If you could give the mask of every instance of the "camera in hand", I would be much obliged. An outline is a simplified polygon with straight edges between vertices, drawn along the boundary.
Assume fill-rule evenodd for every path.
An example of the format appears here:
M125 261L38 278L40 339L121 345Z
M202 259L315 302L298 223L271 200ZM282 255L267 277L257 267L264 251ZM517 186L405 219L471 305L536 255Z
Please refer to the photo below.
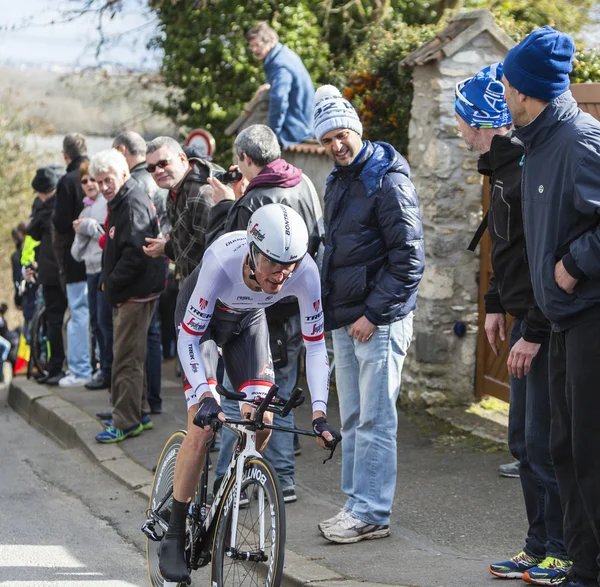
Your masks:
M224 184L230 184L241 180L243 176L239 169L228 171L214 171L211 173L211 177L219 179L220 182Z

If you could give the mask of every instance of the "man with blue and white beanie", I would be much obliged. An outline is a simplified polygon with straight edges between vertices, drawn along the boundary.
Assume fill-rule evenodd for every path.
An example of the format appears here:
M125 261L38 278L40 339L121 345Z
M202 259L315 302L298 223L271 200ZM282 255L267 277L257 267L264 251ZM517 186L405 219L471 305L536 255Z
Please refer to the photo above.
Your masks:
M597 430L600 416L600 241L600 123L579 109L569 90L569 76L576 47L570 36L547 26L533 32L507 54L504 64L504 79L507 102L517 128L513 140L524 146L523 183L523 210L528 258L536 302L552 324L549 363L551 418L551 452L564 511L564 535L567 552L574 562L566 586L573 587L599 586L600 582L600 435Z
M424 268L423 236L418 201L406 160L388 143L363 141L361 121L353 107L334 86L323 86L317 90L315 98L314 125L317 138L335 164L326 186L324 215L326 235L322 277L322 309L325 319L325 330L331 330L336 364L336 378L344 438L342 448L342 489L347 497L344 507L333 517L318 525L325 539L337 543L353 543L366 539L383 538L390 534L390 515L396 484L396 445L397 421L396 402L399 393L402 365L412 338L412 313L416 306L417 290Z
M479 151L478 171L490 178L490 207L481 227L488 226L491 239L493 276L485 297L485 329L489 344L496 355L507 337L506 312L514 318L510 339L510 352L507 362L510 378L510 405L508 435L509 450L516 459L523 493L528 523L528 529L523 549L508 560L489 565L490 573L502 578L520 578L536 584L556 584L565 578L571 564L563 540L563 512L550 453L550 413L548 375L549 323L535 302L526 256L525 239L521 209L521 163L524 149L511 141L512 119L504 99L505 89L502 83L503 63L495 63L456 86L455 110L461 133L466 143ZM473 250L483 232L481 228L468 249Z

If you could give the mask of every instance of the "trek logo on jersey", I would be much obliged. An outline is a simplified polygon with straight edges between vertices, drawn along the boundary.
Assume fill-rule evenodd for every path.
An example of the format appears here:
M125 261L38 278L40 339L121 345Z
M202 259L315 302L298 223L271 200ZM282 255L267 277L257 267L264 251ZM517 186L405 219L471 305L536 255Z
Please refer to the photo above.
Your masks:
M316 312L319 312L320 306L320 300L316 300L318 301L313 302L313 306Z
M257 222L250 230L249 232L254 238L260 242L264 241L265 235L261 232L260 232L258 228L259 224Z
M323 314L323 312L320 312L316 314L311 316L307 316L305 317L305 321L309 323L318 321L318 320L322 318Z
M189 307L189 311L199 318L202 319L209 319L211 316L211 314L205 313L200 311L196 308L194 306L190 305Z
M204 299L205 298L200 298L199 303L200 310L205 310L208 305L208 300Z
M246 296L237 296L237 300L240 301L251 301L252 299L252 297Z
M318 324L314 323L316 324L313 324L313 328L311 334L311 336L314 336L320 334L323 330L324 326L323 323Z

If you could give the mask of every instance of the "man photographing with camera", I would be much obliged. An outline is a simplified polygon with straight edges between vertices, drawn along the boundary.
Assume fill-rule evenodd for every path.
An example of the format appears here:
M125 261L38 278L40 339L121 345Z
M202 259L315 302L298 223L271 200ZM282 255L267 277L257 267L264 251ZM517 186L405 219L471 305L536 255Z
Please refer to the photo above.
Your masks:
M165 238L148 238L144 252L151 257L166 256L175 263L179 277L184 280L200 262L206 246L206 236L210 210L213 206L213 188L207 181L210 176L216 173L225 173L222 168L206 160L194 157L189 159L177 141L169 137L157 137L147 145L146 161L148 170L159 187L169 190L167 201L167 214L172 226L171 233Z

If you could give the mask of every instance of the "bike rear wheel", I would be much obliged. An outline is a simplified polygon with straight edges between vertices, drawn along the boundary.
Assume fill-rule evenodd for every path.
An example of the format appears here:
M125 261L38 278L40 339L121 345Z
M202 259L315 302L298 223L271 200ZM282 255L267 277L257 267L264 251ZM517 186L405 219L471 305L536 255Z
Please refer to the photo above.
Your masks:
M235 550L231 550L230 541L232 525L235 475L229 482L223 497L222 506L219 513L214 537L211 576L212 587L278 587L281 582L284 560L285 538L285 511L283 499L277 476L272 466L265 460L252 457L245 462L241 488L247 492L250 502L247 507L238 511L236 546Z
M36 312L32 320L31 333L31 348L30 350L34 365L39 372L43 374L47 373L50 352L46 326L45 311L45 306L41 306Z
M186 435L185 431L178 431L173 434L164 446L157 465L149 503L149 510L155 510L173 486L176 459L180 448ZM175 583L165 583L159 569L159 552L160 542L154 541L147 538L146 544L147 564L150 587L163 587L167 585L184 585ZM168 524L173 499L172 494L160 510L159 514ZM162 537L165 533L164 529L157 528L157 534Z

